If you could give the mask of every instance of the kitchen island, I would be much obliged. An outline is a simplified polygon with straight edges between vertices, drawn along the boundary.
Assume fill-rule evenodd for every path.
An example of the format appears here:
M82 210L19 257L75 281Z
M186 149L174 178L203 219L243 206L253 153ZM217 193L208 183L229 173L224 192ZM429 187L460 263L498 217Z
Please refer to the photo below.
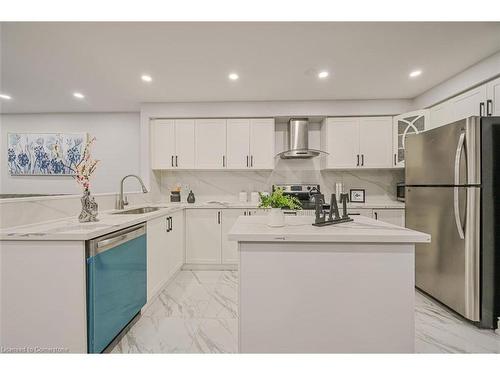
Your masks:
M325 227L312 227L313 217L298 216L286 218L287 225L280 228L269 228L266 216L239 217L229 233L229 240L238 241L240 260L239 327L239 351L243 353L350 353L394 353L398 352L409 353L414 352L414 243L430 242L430 235L363 217L355 217L354 221Z

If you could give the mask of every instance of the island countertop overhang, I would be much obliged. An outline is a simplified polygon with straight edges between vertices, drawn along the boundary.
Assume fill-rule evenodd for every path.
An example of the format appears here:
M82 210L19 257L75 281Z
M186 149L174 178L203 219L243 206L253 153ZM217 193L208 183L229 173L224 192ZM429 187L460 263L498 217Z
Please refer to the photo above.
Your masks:
M286 217L286 225L282 227L273 227L267 226L267 216L240 216L229 232L227 239L240 242L294 242L345 243L427 243L431 242L431 236L428 234L397 226L362 216L353 217L353 222L344 223L322 227L311 226L315 218L306 216Z

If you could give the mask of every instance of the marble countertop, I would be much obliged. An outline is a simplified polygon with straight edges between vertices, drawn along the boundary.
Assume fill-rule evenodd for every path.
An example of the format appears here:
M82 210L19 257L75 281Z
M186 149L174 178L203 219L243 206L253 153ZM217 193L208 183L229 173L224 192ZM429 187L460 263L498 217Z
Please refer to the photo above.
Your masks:
M111 210L99 212L98 222L90 223L79 223L76 217L48 221L27 225L0 229L0 240L70 240L83 241L98 237L121 229L157 218L179 210L188 209L202 209L206 208L219 209L229 208L240 209L248 209L257 208L258 204L250 202L221 202L209 201L190 204L185 202L173 203L161 203L133 206L126 207L126 210L147 206L160 207L159 211L143 214L135 214L113 215L118 210ZM349 204L349 208L404 208L404 204L400 202L382 202L379 204L375 203L365 204Z
M98 237L109 233L172 213L184 209L196 209L211 208L215 209L232 208L238 208L242 209L251 208L256 208L257 204L234 202L224 202L218 203L206 202L189 204L182 202L178 203L152 204L132 206L128 206L125 210L148 206L149 207L159 207L160 210L144 214L127 214L119 215L113 214L119 210L111 210L99 212L98 218L99 222L85 223L79 223L76 217L55 220L22 226L6 228L0 230L0 240L70 240L83 241Z
M432 237L428 234L397 226L362 216L353 217L353 222L344 223L322 227L311 226L315 218L306 216L285 217L286 225L282 227L268 227L266 216L244 216L238 218L228 235L228 239L243 242L339 242L362 243L429 243Z

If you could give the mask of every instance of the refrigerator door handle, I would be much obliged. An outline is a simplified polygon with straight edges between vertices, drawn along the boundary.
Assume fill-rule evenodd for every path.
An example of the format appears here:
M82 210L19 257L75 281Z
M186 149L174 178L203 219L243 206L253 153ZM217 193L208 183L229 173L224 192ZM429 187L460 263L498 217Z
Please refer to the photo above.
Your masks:
M459 186L460 182L460 160L462 153L464 149L465 137L465 133L461 133L459 139L457 146L455 157L454 174L454 184ZM455 185L454 190L454 213L455 221L458 233L461 239L465 239L463 227L460 217L459 198L459 187Z

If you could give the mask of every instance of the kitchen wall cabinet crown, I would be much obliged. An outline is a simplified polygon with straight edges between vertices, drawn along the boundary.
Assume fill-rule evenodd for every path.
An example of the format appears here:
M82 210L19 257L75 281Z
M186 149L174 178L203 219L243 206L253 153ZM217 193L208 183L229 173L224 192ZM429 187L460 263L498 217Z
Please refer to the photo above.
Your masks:
M213 170L236 169L242 170L249 169L273 169L275 153L275 132L274 119L264 118L260 119L194 119L172 120L152 120L151 125L151 161L152 169L188 169Z
M383 117L333 118L327 118L324 122L321 131L322 135L321 140L321 148L330 154L322 159L322 169L348 169L371 168L392 168L393 130L392 117L385 116Z

